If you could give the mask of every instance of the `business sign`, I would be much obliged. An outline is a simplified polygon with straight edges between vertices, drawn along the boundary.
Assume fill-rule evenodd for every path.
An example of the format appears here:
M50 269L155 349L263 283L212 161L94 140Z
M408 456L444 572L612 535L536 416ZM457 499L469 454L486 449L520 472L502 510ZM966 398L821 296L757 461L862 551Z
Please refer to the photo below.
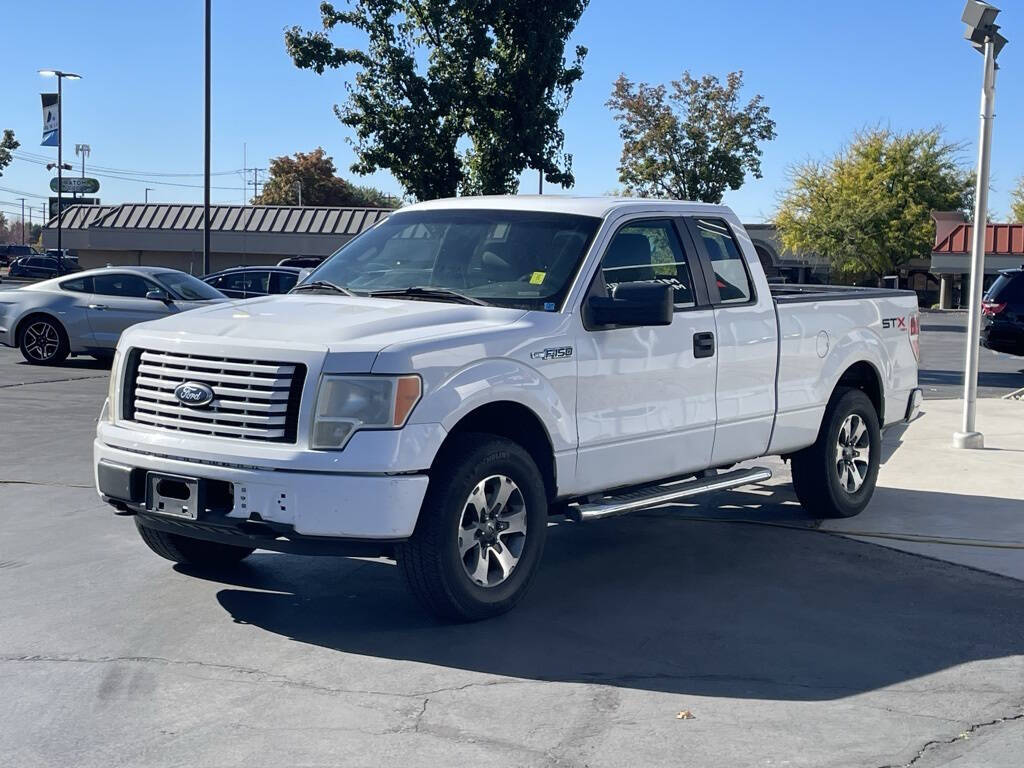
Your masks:
M65 211L72 206L77 205L100 205L101 201L97 198L75 198L63 197L61 200L61 208ZM58 197L49 197L49 216L51 219L57 215L57 207Z
M58 94L54 93L43 93L41 96L43 116L43 130L41 146L58 146L59 139L58 100Z
M98 192L100 187L100 183L97 179L85 177L63 176L61 180L61 193L89 194L94 194ZM58 192L58 179L55 177L50 179L50 187L52 191Z

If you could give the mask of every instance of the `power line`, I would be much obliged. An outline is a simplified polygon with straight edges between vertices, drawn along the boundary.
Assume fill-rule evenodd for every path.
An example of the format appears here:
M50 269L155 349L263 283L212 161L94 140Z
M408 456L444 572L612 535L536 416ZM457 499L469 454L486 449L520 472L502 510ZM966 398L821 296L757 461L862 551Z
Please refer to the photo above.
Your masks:
M92 172L95 176L137 183L188 188L202 189L204 185L188 184L178 182L160 181L154 179L142 178L136 178L110 173L93 171ZM211 186L212 189L228 190L236 192L238 187L231 186ZM41 160L37 160L26 158L19 158L24 162L34 163L40 165L47 165Z
M143 171L96 165L91 165L90 168L112 173L131 175L175 177L201 177L204 173L183 172ZM14 157L26 160L51 162L50 158L45 155L19 150L12 153ZM221 176L241 173L243 169L236 169L212 172L211 175Z

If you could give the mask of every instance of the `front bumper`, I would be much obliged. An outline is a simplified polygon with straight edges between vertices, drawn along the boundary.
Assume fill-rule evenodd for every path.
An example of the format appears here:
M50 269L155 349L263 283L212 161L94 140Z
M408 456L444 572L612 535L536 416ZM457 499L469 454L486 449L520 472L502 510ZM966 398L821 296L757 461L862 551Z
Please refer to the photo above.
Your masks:
M149 454L111 446L98 439L94 443L95 478L97 490L104 499L123 512L139 514L154 527L172 526L175 531L203 538L202 530L215 528L218 535L249 536L260 531L297 539L311 537L396 542L412 535L429 480L424 473L409 473L396 475L330 472L317 472L216 465ZM146 508L145 474L149 471L231 484L230 502L225 509L203 514L195 522L160 514ZM268 549L282 549L273 545L278 535L256 546Z

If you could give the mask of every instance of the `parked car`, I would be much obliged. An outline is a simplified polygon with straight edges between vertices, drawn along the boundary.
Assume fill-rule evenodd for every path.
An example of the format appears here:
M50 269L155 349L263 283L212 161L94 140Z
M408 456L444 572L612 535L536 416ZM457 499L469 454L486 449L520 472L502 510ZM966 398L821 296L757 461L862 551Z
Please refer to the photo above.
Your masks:
M411 205L346 244L290 293L176 316L130 328L122 338L94 448L98 493L120 513L134 514L141 537L154 552L173 561L211 567L238 562L257 549L397 558L401 574L426 608L442 616L471 621L508 611L523 595L541 560L549 515L565 515L581 523L768 479L770 469L733 465L768 454L790 457L796 494L808 511L820 517L855 516L870 502L879 469L882 426L913 418L919 406L917 297L912 291L796 286L770 288L749 237L733 212L724 206L681 202L549 197L467 197Z
M24 256L38 255L37 251L29 245L13 244L4 244L0 246L0 265L5 266L9 266L14 260Z
M981 332L981 341L984 346L992 350L1020 356L1024 356L1024 266L1018 269L1003 271L986 293L982 306L983 320Z
M19 257L9 268L9 277L16 278L49 278L81 271L77 256L65 254L63 258L59 260L54 252L49 251L42 255L32 255Z
M230 298L249 298L274 294L287 293L295 286L303 270L297 267L249 267L231 268L205 276L202 280Z
M309 268L314 268L320 265L324 261L326 257L318 256L297 256L283 259L278 262L277 266L282 267L286 266L290 267Z
M227 299L220 293L197 278L180 271L157 267L110 267L81 272L0 293L0 343L20 349L26 361L33 364L48 365L60 363L70 355L87 354L100 358L112 356L121 333L130 325L167 316Z

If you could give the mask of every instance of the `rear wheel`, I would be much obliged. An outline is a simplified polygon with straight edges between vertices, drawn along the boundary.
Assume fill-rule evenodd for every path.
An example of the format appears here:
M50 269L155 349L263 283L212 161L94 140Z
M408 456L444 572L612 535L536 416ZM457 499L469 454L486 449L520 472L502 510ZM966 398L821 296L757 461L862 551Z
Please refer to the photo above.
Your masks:
M136 516L136 525L141 538L153 552L172 562L203 567L226 566L236 564L253 553L253 548L228 545L191 538L154 529L147 526Z
M67 334L60 323L51 317L40 315L27 318L24 328L21 332L19 346L23 356L28 363L38 365L51 365L58 364L67 358L70 350Z
M454 437L432 470L430 484L413 537L397 551L398 564L411 591L428 610L439 617L471 622L508 612L525 594L540 561L546 535L547 501L543 479L529 453L515 442L489 435L467 434Z
M873 404L863 391L843 387L835 392L827 408L816 443L792 456L792 475L794 488L802 506L819 518L842 518L856 516L867 506L874 492L880 461L881 437L878 415Z

